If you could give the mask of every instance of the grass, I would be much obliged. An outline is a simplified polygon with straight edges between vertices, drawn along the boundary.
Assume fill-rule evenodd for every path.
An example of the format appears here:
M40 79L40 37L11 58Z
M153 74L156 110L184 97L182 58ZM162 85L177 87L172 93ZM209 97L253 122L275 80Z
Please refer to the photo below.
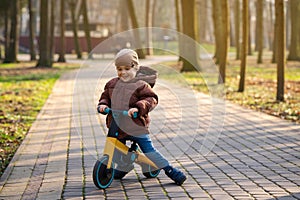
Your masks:
M9 163L15 152L23 140L35 119L51 92L56 81L64 71L78 67L71 64L55 64L53 68L47 69L41 69L35 68L33 62L24 62L26 63L8 64L0 64L0 140L0 176L2 174Z
M287 67L285 73L285 102L277 102L276 99L277 80L276 68L276 64L269 63L262 65L258 65L250 61L249 65L247 69L246 88L245 93L240 93L236 92L238 88L237 86L239 81L239 68L235 62L229 67L228 72L228 76L227 83L225 84L227 92L226 97L229 100L233 102L249 108L264 112L281 118L293 121L299 123L300 121L300 68L299 63L295 62L288 62Z
M256 56L249 56L247 61L246 76L245 90L243 93L237 92L240 78L239 74L240 72L240 61L233 60L229 60L226 71L226 76L225 89L226 99L236 104L272 115L298 123L300 123L300 62L287 62L287 65L285 73L285 102L276 102L276 64L272 64L269 60L265 59L264 64L256 64ZM205 81L199 72L191 72L179 73L179 68L177 62L167 62L154 66L161 73L160 78L166 79L175 83L179 83L208 94L209 92L207 85ZM168 66L174 70L165 71L161 70L167 66ZM218 81L214 80L212 81L216 82Z

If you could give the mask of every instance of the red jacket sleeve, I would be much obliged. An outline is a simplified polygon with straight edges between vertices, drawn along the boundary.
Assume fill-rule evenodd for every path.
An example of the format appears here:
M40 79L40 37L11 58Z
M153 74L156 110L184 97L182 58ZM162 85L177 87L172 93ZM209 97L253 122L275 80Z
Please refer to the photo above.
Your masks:
M111 100L109 92L110 89L109 88L111 87L113 80L110 80L112 81L107 82L104 88L104 90L101 95L98 103L98 107L100 105L108 105L106 106L111 107Z
M155 108L158 103L158 97L155 93L151 88L149 84L144 84L144 85L138 88L139 100L135 104L139 111L139 115L143 116L144 115L148 114L149 112Z

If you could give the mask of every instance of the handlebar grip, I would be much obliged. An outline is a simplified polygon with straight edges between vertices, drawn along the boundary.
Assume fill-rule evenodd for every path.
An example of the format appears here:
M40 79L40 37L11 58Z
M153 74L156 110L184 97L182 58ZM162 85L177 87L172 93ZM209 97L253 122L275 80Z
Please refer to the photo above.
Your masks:
M138 112L134 112L132 117L134 118L134 119L138 117Z
M108 113L112 110L109 108L107 106L103 112L100 111L100 106L97 107L97 112L101 114L105 114L103 115L110 114Z
M132 117L132 118L136 119L138 116L138 112L134 112L134 113ZM128 111L124 111L121 113L125 116L128 116Z
M110 108L106 107L104 110L105 115L106 114L110 114L108 113L112 110Z

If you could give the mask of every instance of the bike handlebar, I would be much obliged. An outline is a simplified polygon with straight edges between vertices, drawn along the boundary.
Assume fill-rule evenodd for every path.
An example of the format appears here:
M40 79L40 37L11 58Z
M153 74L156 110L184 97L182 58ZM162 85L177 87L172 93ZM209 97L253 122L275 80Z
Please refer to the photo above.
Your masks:
M108 114L112 112L115 113L122 114L124 116L128 116L128 111L124 110L114 110L110 108L107 107L107 109L106 107L103 113L104 114ZM132 118L134 118L134 119L138 117L138 112L134 112Z

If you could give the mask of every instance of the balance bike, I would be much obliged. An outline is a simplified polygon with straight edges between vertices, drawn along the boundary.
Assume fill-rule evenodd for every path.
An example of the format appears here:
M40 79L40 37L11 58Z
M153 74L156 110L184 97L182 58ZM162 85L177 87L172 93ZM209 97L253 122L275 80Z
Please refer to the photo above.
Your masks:
M115 172L115 162L113 161L113 157L116 152L121 154L123 162L129 165L131 165L135 162L141 166L142 168L143 175L148 178L153 178L157 177L161 170L148 158L143 154L136 143L134 142L129 146L128 146L117 139L118 135L118 129L117 122L121 116L122 117L128 116L128 111L113 110L109 108L106 108L103 114L107 114L112 113L113 117L106 139L105 148L104 146L103 156L95 163L93 171L93 181L96 186L100 189L104 189L108 188L111 184L114 178ZM133 118L137 118L138 113L134 113Z

